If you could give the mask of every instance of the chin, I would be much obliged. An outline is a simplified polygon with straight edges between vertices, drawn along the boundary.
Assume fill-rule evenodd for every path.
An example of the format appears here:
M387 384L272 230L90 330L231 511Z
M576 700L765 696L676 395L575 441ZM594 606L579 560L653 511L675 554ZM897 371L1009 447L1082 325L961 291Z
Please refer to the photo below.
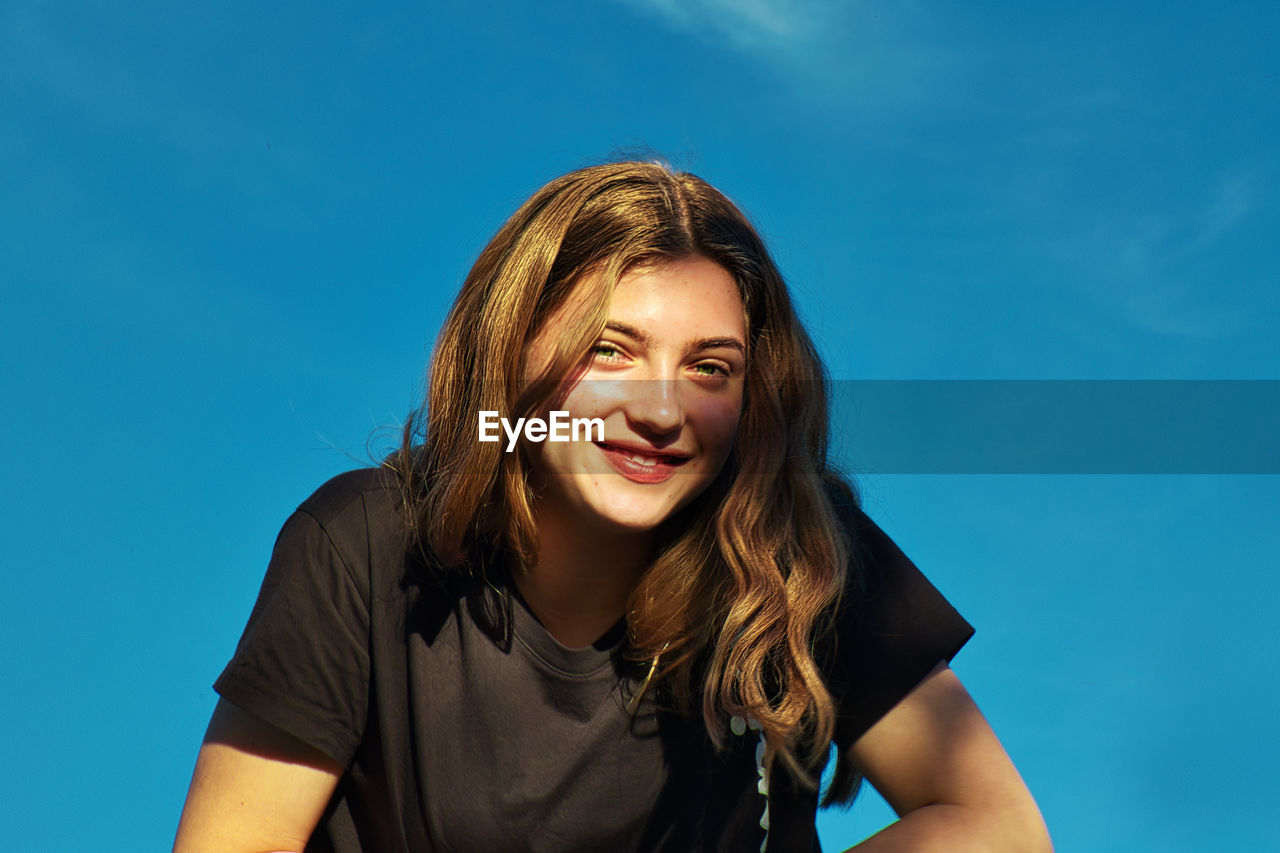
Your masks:
M670 520L705 491L705 484L680 483L683 488L672 489L670 482L656 487L620 481L614 474L602 482L589 482L592 478L566 477L548 498L559 502L569 516L578 518L582 524L623 533L651 532Z
M678 503L664 502L659 505L635 505L629 501L615 501L597 505L592 505L590 509L593 515L606 525L627 532L648 532L657 528L672 517L685 502Z

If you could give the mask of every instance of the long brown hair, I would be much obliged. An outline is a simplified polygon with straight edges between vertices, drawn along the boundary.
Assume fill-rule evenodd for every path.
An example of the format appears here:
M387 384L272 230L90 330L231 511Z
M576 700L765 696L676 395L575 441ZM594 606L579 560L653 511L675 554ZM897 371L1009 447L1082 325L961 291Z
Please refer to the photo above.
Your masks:
M765 734L770 763L779 756L797 779L811 786L833 734L837 710L815 664L813 646L844 587L848 548L828 497L827 483L838 479L827 468L827 396L825 376L816 351L793 310L785 283L756 231L737 207L706 181L650 162L625 162L584 168L551 181L521 206L479 254L443 327L432 359L424 407L405 427L403 445L393 464L404 473L413 536L443 570L482 574L496 548L529 567L538 559L528 458L476 440L477 411L490 409L511 420L542 411L603 331L612 288L628 270L701 255L724 267L736 279L746 314L749 339L744 407L731 456L716 481L675 519L656 558L631 594L627 616L630 651L639 660L661 659L657 679L688 709L700 694L702 715L714 743L722 744L729 714L755 719ZM529 383L525 356L535 335L587 275L596 284L577 316L563 322L549 367Z

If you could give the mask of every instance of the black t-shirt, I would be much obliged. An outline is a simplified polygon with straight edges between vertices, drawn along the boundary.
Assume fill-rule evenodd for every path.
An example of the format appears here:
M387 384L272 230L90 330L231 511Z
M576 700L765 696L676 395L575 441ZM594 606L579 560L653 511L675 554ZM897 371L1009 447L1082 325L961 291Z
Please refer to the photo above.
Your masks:
M560 644L517 599L507 601L510 633L496 638L476 609L491 605L494 598L407 582L410 565L396 476L383 468L342 474L322 487L293 514L280 533L261 591L234 657L214 686L225 699L324 752L347 769L306 850L339 853L454 851L759 851L815 850L815 797L777 771L766 781L760 768L761 737L746 721L733 720L727 749L714 750L700 719L657 710L648 694L633 716L625 709L638 677L617 652L623 633L616 629L591 648L571 649ZM850 591L836 618L836 644L823 674L840 707L836 746L845 748L911 690L941 660L949 660L973 631L875 524L852 505L837 508L854 541Z

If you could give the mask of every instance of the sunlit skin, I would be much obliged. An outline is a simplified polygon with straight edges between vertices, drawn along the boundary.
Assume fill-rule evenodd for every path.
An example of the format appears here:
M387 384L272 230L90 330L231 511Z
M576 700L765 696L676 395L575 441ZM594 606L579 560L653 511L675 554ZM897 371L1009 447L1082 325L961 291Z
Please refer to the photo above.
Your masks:
M532 447L535 467L547 480L539 501L540 513L557 504L585 525L611 527L621 532L650 531L703 491L721 470L731 450L742 410L747 338L743 305L736 282L724 268L705 258L697 257L627 273L617 284L609 308L607 326L592 352L584 373L556 408L567 410L572 418L600 418L604 423L604 442L546 442ZM539 338L556 333L553 324Z
M664 521L703 492L721 470L733 446L743 407L747 336L743 305L736 282L725 269L705 258L694 257L659 266L633 270L618 282L608 309L607 327L593 348L583 372L554 408L567 410L571 418L601 418L604 441L529 444L538 493L534 506L538 532L537 566L513 576L518 589L551 634L567 646L583 646L596 640L622 616L628 595L653 556L653 532ZM554 316L531 347L531 365L545 364L558 323Z

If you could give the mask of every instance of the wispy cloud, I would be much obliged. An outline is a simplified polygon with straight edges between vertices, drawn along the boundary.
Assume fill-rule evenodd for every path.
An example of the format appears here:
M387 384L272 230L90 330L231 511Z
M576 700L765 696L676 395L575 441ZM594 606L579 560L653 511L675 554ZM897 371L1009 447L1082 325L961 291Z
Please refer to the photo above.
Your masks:
M1210 245L1240 223L1256 205L1257 187L1262 183L1260 174L1250 171L1231 175L1219 181L1201 215L1195 248L1199 248Z
M1204 255L1215 251L1219 242L1249 221L1267 177L1260 169L1241 168L1217 178L1183 209L1113 218L1100 224L1079 250L1091 254L1104 273L1099 282L1103 299L1115 305L1134 324L1153 333L1198 338L1216 337L1245 329L1250 321L1248 307L1231 300L1224 282L1199 280L1189 271L1200 265Z
M16 3L0 12L0 48L8 57L13 84L65 112L84 127L125 138L145 140L152 144L205 157L224 153L228 147L242 145L257 150L263 143L263 132L247 123L234 109L214 109L182 85L191 82L175 74L157 75L113 42L86 44L82 34L67 34L54 13L40 3Z
M912 2L872 5L864 2L832 3L827 0L620 0L661 19L672 29L733 50L768 66L797 86L799 92L816 94L830 106L833 94L848 106L894 108L910 106L954 81L959 60L934 34L940 30L936 13Z
M712 34L725 38L736 48L750 50L771 46L786 48L788 44L812 41L819 31L820 18L829 18L829 6L804 2L787 4L769 0L661 0L630 0L632 5L646 9L663 18L668 24L682 30Z

